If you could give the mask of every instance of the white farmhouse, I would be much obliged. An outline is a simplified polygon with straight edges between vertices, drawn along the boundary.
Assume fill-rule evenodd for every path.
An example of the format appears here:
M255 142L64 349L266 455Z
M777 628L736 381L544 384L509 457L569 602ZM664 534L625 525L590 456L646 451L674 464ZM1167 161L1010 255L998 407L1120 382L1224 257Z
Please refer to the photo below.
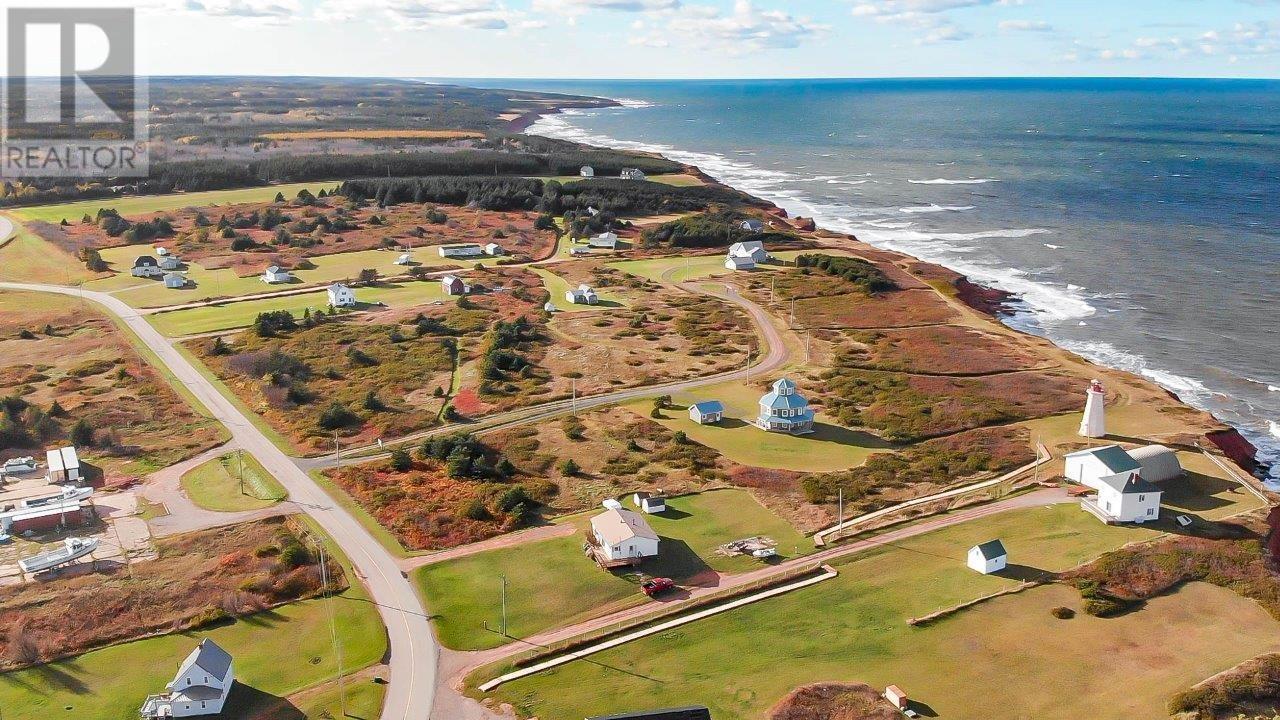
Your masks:
M163 281L166 288L175 289L181 289L185 287L187 282L186 276L177 272L170 272L164 275Z
M220 714L235 681L232 656L206 637L187 657L180 666L174 678L166 687L166 692L149 696L140 709L143 718L165 718Z
M611 249L610 250L616 249L619 237L614 233L606 231L592 237L588 241L589 248Z
M591 519L592 534L599 546L601 554L609 561L637 560L658 555L659 538L641 515L625 509L611 508Z
M270 284L288 283L292 281L293 277L291 273L275 265L267 267L260 279L264 282Z
M159 259L158 265L161 270L170 271L174 271L180 269L182 262L176 255L171 254L167 254Z
M1112 523L1141 523L1158 520L1162 493L1158 487L1144 479L1138 472L1132 472L1127 477L1109 476L1102 479L1096 498L1089 497L1082 500L1082 506L1105 522Z
M635 180L642 181L646 179L646 176L644 172L635 168L623 168L620 173L620 178L626 180Z
M1007 552L1000 539L995 539L973 546L968 552L967 563L968 567L979 573L988 574L998 572L1007 566Z
M753 269L756 265L767 261L769 256L761 241L746 241L735 243L731 246L726 257L725 267L732 270L746 270Z
M1140 471L1141 465L1121 448L1115 444L1078 451L1065 455L1065 470L1064 474L1067 479L1097 490L1104 486L1104 478L1117 477L1126 481L1129 473Z
M136 259L131 271L131 275L135 277L156 277L163 274L158 262L154 257L148 256L141 256Z
M79 482L82 478L81 471L81 465L76 448L72 445L47 451L46 456L48 470L47 477L50 484L62 485Z
M594 167L587 165L585 165L580 168L580 177L585 178L594 178L595 174Z
M595 290L586 284L580 284L577 288L567 291L565 295L567 301L572 304L578 304L595 305L599 303L599 299Z
M328 295L328 304L332 307L350 307L355 306L357 302L354 293L350 287L342 283L334 283L328 287L327 291Z
M439 255L444 258L471 258L480 257L485 254L484 250L479 244L461 244L457 245L443 245L438 248Z
M723 418L724 406L719 400L710 400L691 404L688 411L690 419L697 423L702 425L719 423Z

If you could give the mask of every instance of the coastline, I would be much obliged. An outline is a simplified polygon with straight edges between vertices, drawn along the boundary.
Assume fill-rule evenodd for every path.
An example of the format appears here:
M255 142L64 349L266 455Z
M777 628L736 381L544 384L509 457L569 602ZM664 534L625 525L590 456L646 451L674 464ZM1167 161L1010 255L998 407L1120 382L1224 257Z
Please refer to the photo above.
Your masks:
M1204 433L1206 441L1273 491L1280 492L1280 483L1274 475L1279 467L1259 461L1259 449L1239 428L1218 417L1207 408L1200 407L1184 398L1176 391L1144 372L1139 373L1127 368L1113 366L1082 354L1077 349L1057 342L1046 333L1033 332L1034 323L1026 320L1027 311L1021 307L1025 303L1019 293L990 286L972 278L963 271L934 261L924 260L898 248L882 246L862 239L853 233L824 227L817 218L792 217L787 209L776 202L713 176L698 165L672 157L658 149L640 149L572 138L561 138L551 133L539 133L534 125L545 116L564 114L563 109L557 108L554 113L539 113L519 132L561 139L568 139L588 146L649 153L681 163L688 172L709 183L736 190L774 209L770 212L794 226L796 220L814 223L817 229L888 252L892 252L921 265L936 268L949 278L956 291L957 299L972 308L995 319L1015 331L1044 340L1094 366L1132 375L1154 386L1181 404L1213 418L1222 428ZM612 104L599 107L617 108L644 107L649 103L613 99ZM688 155L711 155L707 153L686 150L681 153Z

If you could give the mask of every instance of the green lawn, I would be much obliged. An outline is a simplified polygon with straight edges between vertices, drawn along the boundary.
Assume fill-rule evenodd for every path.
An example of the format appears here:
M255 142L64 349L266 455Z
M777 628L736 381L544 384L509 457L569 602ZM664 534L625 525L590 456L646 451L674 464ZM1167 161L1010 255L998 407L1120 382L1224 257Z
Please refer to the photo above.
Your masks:
M1280 626L1258 607L1226 590L1196 583L1125 616L1106 620L1080 615L1069 621L1055 620L1048 611L1058 604L1080 609L1078 592L1068 587L1048 586L995 600L928 626L913 629L905 620L1010 586L1039 569L1061 570L1131 540L1152 536L1152 531L1107 527L1071 504L1006 513L960 525L849 558L838 564L839 577L816 586L720 615L500 687L492 695L544 720L569 720L632 708L706 704L718 720L755 720L795 686L820 681L866 682L880 689L895 682L942 717L1079 717L1102 718L1165 717L1164 705L1173 692L1259 653L1280 649ZM1011 577L980 576L963 566L967 547L1000 536L1010 551ZM1140 682L1115 682L1116 677L1141 678Z
M15 216L13 239L0 248L0 280L19 282L32 282L71 285L91 277L84 265L74 257L40 238L25 228Z
M872 435L843 428L818 415L814 433L802 436L766 432L751 424L758 413L758 402L763 391L737 381L673 394L674 407L663 412L664 418L655 420L669 429L684 431L689 438L715 449L730 459L745 465L808 472L824 472L850 468L863 464L871 453L888 450L888 444ZM717 425L699 425L688 418L687 404L712 399L720 400L725 405L725 418ZM628 405L633 411L648 417L652 404L646 401Z
M286 696L337 677L329 625L329 610L320 599L295 603L206 630L162 636L105 648L52 664L0 675L0 706L5 720L44 720L58 716L100 720L134 720L145 695L162 691L180 662L203 637L210 637L234 656L237 681L262 700ZM378 662L386 651L387 642L380 618L359 584L330 601L341 641L345 671L350 672ZM343 557L349 578L358 583Z
M327 308L328 298L325 289L313 292L228 303L147 315L149 321L165 335L172 337L245 327L251 325L260 312L287 310L299 316L307 307L315 311ZM376 286L355 288L356 299L361 303L370 304L381 302L390 307L409 307L446 299L437 280L394 282Z
M581 530L571 536L482 553L427 566L416 571L413 577L431 607L441 643L455 649L480 649L498 646L507 640L484 629L483 622L496 629L501 621L501 575L507 577L508 633L522 637L647 601L639 592L637 575L619 570L611 573L598 568L582 555L582 535L595 511L563 519ZM645 575L686 579L704 571L739 572L759 566L759 560L716 556L713 549L726 542L759 534L771 536L784 556L813 549L798 532L742 490L719 490L670 500L666 514L645 516L660 537L660 557L638 567Z
M203 207L221 204L264 202L273 200L277 193L282 193L288 199L294 198L299 191L305 188L317 193L322 189L333 189L340 181L318 181L240 189L158 195L132 196L19 208L11 211L14 216L26 220L40 220L57 223L64 219L74 223L79 222L86 213L92 216L101 208L113 208L124 216L189 207Z
M230 453L200 465L182 476L181 484L188 497L198 506L208 510L231 512L257 509L271 506L287 497L287 492L260 464L251 453Z
M604 308L624 306L628 304L617 295L605 289L596 289L601 302L593 306L569 303L566 299L566 293L573 287L562 277L546 269L532 266L528 268L543 278L543 283L551 296L551 300L560 312L579 312Z
M138 308L161 307L202 301L214 298L231 297L282 291L305 285L319 285L339 281L353 281L363 269L375 269L383 276L403 275L406 268L393 264L400 252L371 250L316 256L311 259L315 269L292 271L297 278L297 283L272 285L262 282L259 275L240 277L232 269L209 270L196 263L189 263L183 272L189 280L187 287L180 289L167 289L159 279L135 278L128 273L138 255L151 254L151 246L125 246L104 249L100 253L118 274L86 283L86 289L111 292L124 302ZM264 259L263 269L268 265Z

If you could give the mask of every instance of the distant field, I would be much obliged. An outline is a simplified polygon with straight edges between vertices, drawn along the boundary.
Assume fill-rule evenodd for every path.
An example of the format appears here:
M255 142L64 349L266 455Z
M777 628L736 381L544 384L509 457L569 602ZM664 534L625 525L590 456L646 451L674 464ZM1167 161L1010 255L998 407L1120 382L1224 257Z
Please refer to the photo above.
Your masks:
M196 505L208 510L229 512L258 509L268 507L287 497L287 492L260 464L251 453L231 453L202 464L181 477L182 489Z
M484 629L483 622L496 629L501 617L500 576L507 578L509 632L517 638L643 602L636 577L621 570L611 573L600 569L583 556L581 532L568 537L482 553L421 568L414 576L432 608L442 644L457 649L480 649L505 644L505 638ZM671 499L666 514L645 516L661 538L659 559L644 562L638 569L647 575L672 577L678 581L707 571L740 572L759 567L759 561L744 557L721 557L713 552L718 545L758 534L777 540L779 552L786 556L812 549L812 543L743 490L719 490ZM585 529L595 510L563 520Z
M329 625L330 602L342 648L344 669L348 672L376 663L386 651L386 637L379 615L343 557L339 556L354 586L331 601L312 600L295 603L226 624L117 645L47 665L0 675L0 702L5 720L45 720L56 715L90 720L117 720L137 717L137 711L147 694L162 692L180 662L201 639L208 636L234 656L239 696L233 691L231 702L249 702L256 707L336 677L337 667ZM362 690L358 696L363 707L379 701Z
M859 466L874 452L888 450L891 446L874 436L840 427L818 415L815 432L803 437L763 431L749 423L758 415L759 401L765 390L738 382L731 382L672 395L676 407L663 411L664 418L654 420L669 429L683 431L693 440L713 448L729 459L748 466L811 472L825 472ZM687 404L713 398L725 404L725 419L717 425L699 425L688 418ZM648 416L652 404L644 402L626 406L644 416Z
M271 140L310 140L345 139L461 139L486 137L482 132L462 130L409 130L382 130L308 131L265 133L259 136Z
M286 296L251 300L147 315L149 322L167 336L173 337L232 329L251 325L260 312L287 310L299 316L307 307L314 311L327 309L328 293L322 290ZM355 288L356 299L363 304L383 302L390 307L408 307L446 299L439 282L434 280L424 280L382 285L377 287Z
M619 297L606 289L597 289L600 301L598 305L591 306L582 304L572 304L566 300L566 294L573 286L562 277L546 269L532 266L528 268L543 278L544 285L550 294L550 300L560 312L581 312L589 310L623 306L627 304Z
M634 260L610 263L610 267L658 282L664 281L663 276L669 271L673 271L669 280L678 282L737 273L750 274L766 273L779 266L764 265L753 271L733 271L724 267L725 253L707 256L672 257L642 260ZM814 251L786 251L772 254L777 258L784 261L793 261L798 255ZM824 254L841 255L848 254L841 251L823 250Z
M700 186L705 184L701 179L695 176L682 173L672 173L646 176L648 181L683 187L694 186ZM548 181L554 180L563 184L585 180L578 175L566 175L538 178ZM600 179L608 176L599 175Z
M134 307L144 308L170 306L216 298L284 291L303 285L355 280L362 269L374 269L384 276L403 275L407 268L393 264L400 252L373 250L315 256L311 260L315 269L290 271L299 279L297 283L273 285L262 282L258 274L241 277L232 269L207 269L197 263L187 263L183 273L190 281L184 289L167 289L159 279L137 278L128 273L138 255L152 255L150 245L112 247L101 251L102 257L119 273L115 276L85 283L86 289L113 292L118 298ZM261 265L264 271L268 263L264 258Z
M794 686L821 681L866 682L879 689L894 682L942 717L1038 717L1143 718L1166 717L1165 704L1173 693L1245 659L1280 648L1280 626L1257 605L1223 589L1194 583L1122 617L1055 620L1048 611L1058 605L1081 609L1078 591L1064 586L1048 586L995 600L929 626L913 629L906 620L1005 588L1041 570L1063 570L1124 543L1153 536L1153 531L1107 527L1072 504L1000 514L897 543L837 563L837 579L718 616L502 686L491 695L515 705L519 713L549 720L569 720L637 707L677 706L695 700L710 707L716 720L757 720ZM968 547L994 537L1004 539L1013 572L1004 577L977 575L963 565ZM1142 677L1142 682L1114 683L1116 677Z
M331 189L339 185L341 181L319 181L313 182L265 186L252 188L158 195L129 196L20 208L8 211L20 220L39 220L56 223L66 218L69 222L78 222L84 214L95 215L100 208L111 208L126 216L187 207L203 207L218 204L232 204L271 201L279 192L291 198L304 188L316 193L322 188Z
M0 246L0 280L19 282L28 282L62 284L73 284L92 277L82 263L67 253L40 238L15 221L13 239Z

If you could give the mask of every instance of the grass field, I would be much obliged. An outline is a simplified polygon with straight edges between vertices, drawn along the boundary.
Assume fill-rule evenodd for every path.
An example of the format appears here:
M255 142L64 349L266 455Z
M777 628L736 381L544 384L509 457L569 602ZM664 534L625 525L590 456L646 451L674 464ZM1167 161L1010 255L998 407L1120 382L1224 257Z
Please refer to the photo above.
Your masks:
M650 175L646 177L648 181L683 187L692 186L699 186L705 184L700 178L681 173ZM581 181L584 179L578 175L566 175L564 176L557 176L537 178L546 181L554 180L563 184ZM608 179L601 174L600 178Z
M663 282L665 273L673 271L669 280L677 282L741 273L766 273L782 265L764 265L753 271L733 271L724 267L725 254L706 256L670 257L642 260L634 260L610 263L610 267L658 282ZM786 251L771 254L776 258L785 261L793 261L798 255L813 251ZM844 255L848 253L835 250L821 250L823 254Z
M273 140L314 140L337 139L451 139L484 138L484 133L464 130L421 130L405 129L403 130L349 130L341 131L335 130L264 133L261 137Z
M151 246L121 246L102 250L101 255L119 274L84 284L87 289L112 293L131 306L140 308L161 307L202 301L213 298L232 297L282 291L295 287L356 279L362 269L375 269L383 276L403 275L405 268L393 264L399 253L389 251L369 250L312 257L315 269L291 271L299 279L297 283L270 285L261 281L259 275L240 277L231 268L209 270L196 263L188 263L183 273L189 281L185 289L169 289L158 279L137 278L130 275L129 270L137 256L151 254ZM263 270L268 263L263 259Z
M560 312L578 312L602 309L628 305L621 298L605 289L597 289L600 302L596 305L572 304L566 300L566 293L573 287L562 277L550 271L537 267L528 268L543 278L543 283L551 296L551 300Z
M454 649L482 649L504 644L507 640L483 627L498 628L501 616L501 576L507 577L508 633L519 638L644 602L635 574L602 571L582 555L582 532L566 537L482 553L427 566L415 572L414 579L432 608L441 643ZM772 536L783 556L813 548L797 531L741 490L722 490L670 499L666 514L645 516L660 537L660 557L639 567L646 575L671 577L679 581L710 570L721 572L739 572L759 566L759 561L743 557L719 557L713 551L719 544L759 534ZM594 511L563 519L581 529L587 528Z
M840 562L836 579L621 647L499 688L493 695L542 720L567 720L630 708L706 704L718 720L757 720L792 687L818 681L866 682L880 689L894 682L942 717L1165 717L1164 705L1171 693L1254 655L1280 648L1280 627L1260 607L1223 589L1197 584L1154 600L1139 611L1112 620L1083 616L1062 622L1048 614L1053 606L1081 607L1076 590L1053 585L998 599L926 627L912 628L905 620L1007 587L1040 570L1060 570L1153 532L1104 526L1072 504L1001 514L905 541ZM1007 577L979 576L963 566L967 547L993 537L1001 537L1010 551L1011 571ZM1114 682L1116 677L1141 677L1141 682Z
M731 460L749 466L811 472L833 471L862 465L871 453L890 449L889 444L871 435L846 429L826 421L822 415L818 415L814 433L802 437L763 431L751 424L758 413L758 403L763 391L736 381L672 395L675 407L663 412L664 418L654 420L670 429L684 431L689 438L715 449ZM725 418L717 425L699 425L688 418L687 407L691 402L718 399L725 405ZM649 416L651 402L639 402L627 406L643 416Z
M148 320L165 335L172 337L245 327L251 325L260 312L287 310L299 316L307 307L314 311L327 308L328 298L325 290L215 305L148 315ZM439 282L431 280L386 283L376 287L363 287L355 289L357 300L363 304L383 302L390 307L408 307L446 299Z
M188 207L204 207L216 205L272 201L278 192L291 199L304 188L316 193L321 189L332 189L341 181L319 181L239 189L157 195L129 196L20 208L9 211L20 220L39 220L56 223L64 219L76 224L86 213L93 216L100 208L112 208L124 216Z
M320 599L296 603L205 630L173 634L109 647L48 665L0 675L0 703L6 720L45 720L55 715L96 720L134 720L145 695L162 691L183 658L204 637L210 637L234 656L237 680L262 701L287 696L336 677L336 664L329 627L329 610ZM380 618L359 584L330 601L342 646L344 669L348 672L371 665L380 659L388 646ZM349 578L355 579L348 563L342 559Z
M70 285L92 277L83 264L69 254L36 236L18 222L14 222L14 235L12 240L0 247L0 280L19 282L39 282ZM17 211L11 211L15 216Z
M198 506L208 510L229 512L258 509L270 506L287 497L287 492L260 464L251 453L231 453L202 464L182 476L181 484L188 497ZM243 491L241 480L243 471Z

